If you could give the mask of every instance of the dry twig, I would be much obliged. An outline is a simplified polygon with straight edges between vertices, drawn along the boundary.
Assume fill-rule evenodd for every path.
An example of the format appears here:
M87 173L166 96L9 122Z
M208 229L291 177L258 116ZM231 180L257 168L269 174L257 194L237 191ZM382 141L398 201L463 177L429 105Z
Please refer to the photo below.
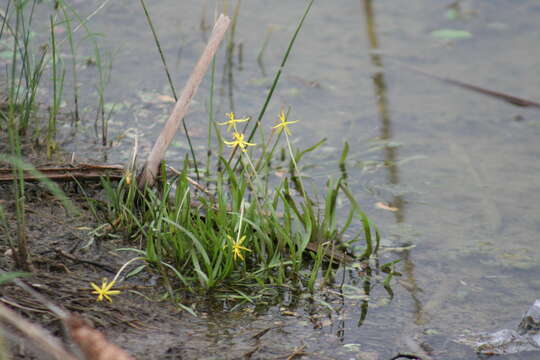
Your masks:
M176 133L182 120L186 114L191 101L197 90L221 42L230 23L230 19L222 13L217 20L210 38L206 47L189 78L171 114L154 145L142 170L138 178L138 184L141 189L146 185L150 186L154 184L158 171L160 162L163 160L165 153Z

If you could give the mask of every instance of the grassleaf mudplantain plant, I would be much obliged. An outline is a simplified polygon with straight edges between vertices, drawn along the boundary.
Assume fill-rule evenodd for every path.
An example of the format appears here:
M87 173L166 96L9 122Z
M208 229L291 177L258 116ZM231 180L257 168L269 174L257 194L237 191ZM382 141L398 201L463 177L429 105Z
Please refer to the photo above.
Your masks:
M342 239L356 218L363 232L354 239L363 238L366 244L365 249L358 259L370 257L378 248L372 244L373 235L378 245L378 232L361 210L347 186L345 172L337 179L328 180L323 201L318 201L308 193L299 164L307 154L317 150L325 139L304 150L295 149L290 139L295 121L288 120L291 111L280 111L268 137L260 136L261 143L252 142L255 134L263 131L260 125L297 36L313 2L311 1L302 17L285 54L269 91L248 136L249 117L237 117L232 110L223 122L213 120L214 70L210 88L207 161L205 168L205 186L188 176L193 172L187 159L180 171L162 164L161 179L158 189L145 188L141 191L128 175L116 185L105 180L103 184L108 198L106 215L109 224L126 233L138 254L143 253L148 266L158 271L169 285L176 278L183 288L195 293L219 289L232 289L235 297L252 300L254 287L272 285L290 285L313 290L321 274L322 264L355 261L354 254L349 253ZM349 199L349 211L342 225L338 219L338 197ZM288 169L276 182L274 163L289 164ZM339 166L343 169L349 145L345 145ZM321 275L326 278L332 277L333 267L329 265ZM281 147L285 149L281 154L276 150ZM240 124L247 126L240 130Z

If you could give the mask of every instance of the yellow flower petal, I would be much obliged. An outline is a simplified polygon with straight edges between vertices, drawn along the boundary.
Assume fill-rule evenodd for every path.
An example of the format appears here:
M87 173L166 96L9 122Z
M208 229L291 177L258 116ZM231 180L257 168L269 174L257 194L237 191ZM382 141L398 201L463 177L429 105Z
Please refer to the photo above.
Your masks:
M253 146L257 144L251 143L250 143L244 140L244 134L236 132L233 133L234 140L232 141L224 141L225 144L231 147L234 147L239 146L244 153L246 150L245 148L248 146Z
M237 240L233 239L230 235L227 235L227 237L230 241L232 243L232 247L233 259L235 262L237 258L239 258L243 261L245 261L245 259L241 251L245 251L252 252L250 249L241 245L244 240L246 239L246 235L242 236L241 238Z
M95 290L93 293L100 293L101 291L101 290L96 284L92 282L91 285Z
M115 281L111 281L109 284L106 279L103 279L101 288L94 283L91 283L92 288L94 289L93 294L97 294L98 296L96 300L98 301L102 301L104 297L108 301L112 303L112 299L108 296L111 295L116 295L122 293L118 290L111 290L111 288L115 285Z
M284 111L282 110L278 117L280 122L276 125L272 127L274 129L278 129L278 132L285 130L285 133L290 136L291 135L291 131L288 127L288 125L298 122L298 120L292 121L286 121L286 119Z
M228 131L229 131L234 128L236 131L236 123L240 122L244 122L249 120L249 118L247 118L235 119L234 114L233 112L226 114L229 118L229 120L225 122L219 123L217 124L220 125L228 125L227 130Z

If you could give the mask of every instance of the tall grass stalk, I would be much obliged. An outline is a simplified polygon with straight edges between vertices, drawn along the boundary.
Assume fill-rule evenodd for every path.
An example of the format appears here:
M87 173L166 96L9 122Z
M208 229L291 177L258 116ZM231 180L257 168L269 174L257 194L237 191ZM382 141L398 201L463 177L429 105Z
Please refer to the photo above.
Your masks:
M80 120L79 107L79 89L77 67L77 49L75 45L74 38L74 30L72 25L72 21L66 8L63 1L59 1L59 8L61 9L66 27L67 38L69 45L71 56L71 66L72 86L73 96L74 112L73 110L75 124L78 124Z
M52 68L51 75L52 76L51 80L53 88L52 93L52 104L50 105L48 125L47 136L47 156L50 160L57 147L56 140L56 136L57 116L59 112L63 90L65 74L65 70L61 69L61 74L59 79L59 68L58 70L59 61L57 54L54 17L51 14L50 19L51 52L52 52L51 64Z
M205 175L207 178L210 174L210 169L212 154L212 129L214 125L214 95L215 75L216 61L214 56L211 67L211 72L209 92L209 97L207 105L208 119L207 142L207 151L206 164ZM218 157L222 155L222 146L220 142L223 140L218 138L217 140L220 145L218 153ZM216 131L216 134L219 134L219 131Z
M112 67L112 58L107 67L102 61L101 55L101 51L97 45L94 48L94 52L97 70L98 70L97 82L96 86L98 95L98 100L95 123L95 127L97 132L97 125L100 120L101 124L101 137L103 146L107 146L108 140L108 125L113 108L109 109L108 115L106 114L107 110L105 104L105 93L106 87L110 79L110 71Z
M32 21L36 4L35 0L31 5L30 9L26 15L27 2L15 2L15 28L11 27L6 23L10 29L13 37L13 51L8 78L9 93L11 93L12 104L22 105L19 108L23 110L22 114L17 122L17 134L24 135L26 134L33 109L38 84L43 70L46 48L42 50L42 55L41 60L34 64L30 42Z
M28 39L24 31L24 9L23 4L15 2L15 20L13 48L11 67L8 78L8 82L9 86L8 91L7 117L8 139L11 152L13 157L18 158L22 157L20 138L20 131L25 132L26 128L21 129L18 122L17 103L21 86L21 80L24 75L25 63L24 58L27 58L26 65L28 65ZM16 234L17 238L17 249L14 250L14 259L17 267L26 271L31 270L27 241L24 204L25 198L23 175L22 169L13 166L13 193L15 200L15 209L17 228ZM17 64L19 51L20 49L23 59L23 64L19 74L17 74L18 67ZM22 43L19 42L20 36L24 37Z

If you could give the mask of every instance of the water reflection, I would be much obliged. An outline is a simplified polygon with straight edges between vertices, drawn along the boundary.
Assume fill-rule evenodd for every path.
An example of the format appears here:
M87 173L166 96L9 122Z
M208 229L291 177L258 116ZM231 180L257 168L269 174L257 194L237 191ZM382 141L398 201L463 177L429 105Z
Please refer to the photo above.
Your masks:
M379 70L372 76L379 117L381 124L381 129L380 140L387 141L392 138L392 126L384 71L384 67L381 56L374 51L379 48L372 0L363 0L363 6L365 18L366 31L368 38L371 51L370 56L371 63ZM387 165L388 173L388 180L391 185L399 184L399 170L396 163L397 155L397 148L393 146L384 146L384 158ZM395 214L397 224L404 222L404 203L401 195L395 195L389 205L398 209Z
M370 49L370 60L377 70L372 77L375 97L377 105L377 109L381 125L380 139L387 142L392 139L393 135L392 130L392 122L388 98L388 94L382 58L376 51L379 47L373 4L372 0L362 0L365 23L365 30L368 37ZM410 294L413 300L415 317L416 322L420 322L422 311L422 305L418 297L420 290L414 273L415 265L411 258L410 250L406 250L400 254L405 283L407 284L406 289ZM387 146L383 147L383 154L386 166L388 170L388 182L393 185L399 184L399 169L397 165L398 149L394 146ZM401 195L394 195L388 205L398 209L394 212L396 223L403 223L405 219L405 203ZM358 326L362 324L367 311L367 304L366 309L362 306L360 318Z
M371 293L371 285L372 271L370 267L368 266L365 271L365 273L363 279L363 287L365 295L369 297L364 300L362 300L360 307L361 312L359 318L357 325L359 327L363 324L366 318L368 310L368 300Z

